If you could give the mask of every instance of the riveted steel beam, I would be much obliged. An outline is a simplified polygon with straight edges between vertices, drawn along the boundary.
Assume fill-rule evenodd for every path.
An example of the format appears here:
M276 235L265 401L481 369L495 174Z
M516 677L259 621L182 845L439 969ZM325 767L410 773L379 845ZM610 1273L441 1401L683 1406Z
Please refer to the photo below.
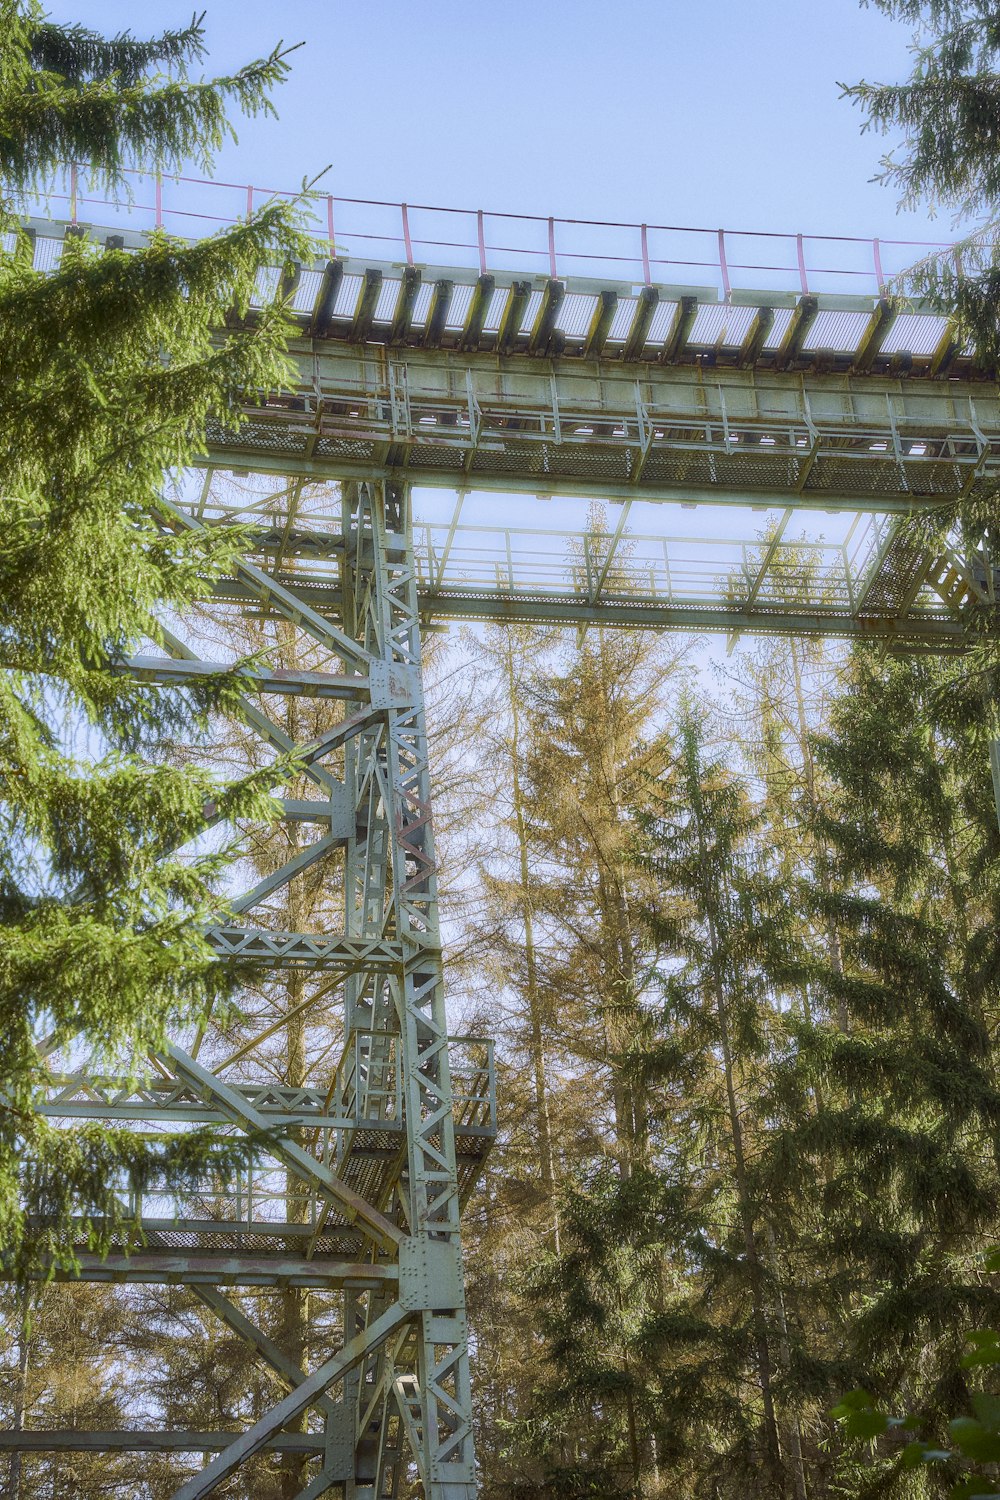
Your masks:
M61 1270L54 1273L55 1280L68 1281L210 1287L305 1288L322 1290L347 1286L356 1292L372 1291L399 1278L396 1266L338 1260L325 1256L294 1255L278 1248L268 1253L221 1253L141 1250L129 1255L114 1252L102 1257L86 1251L78 1252L79 1269L71 1272ZM215 1221L213 1230L218 1235L226 1226Z

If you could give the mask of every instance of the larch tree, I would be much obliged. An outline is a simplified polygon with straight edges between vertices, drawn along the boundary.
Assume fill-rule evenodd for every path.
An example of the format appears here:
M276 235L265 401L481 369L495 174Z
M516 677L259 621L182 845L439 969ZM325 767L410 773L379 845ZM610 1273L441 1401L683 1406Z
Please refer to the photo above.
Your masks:
M586 1214L605 1178L641 1176L646 1128L640 1066L649 939L638 918L638 891L647 879L627 857L645 772L660 760L656 729L673 686L677 654L646 632L594 630L574 641L563 632L527 628L490 634L476 657L496 707L482 735L500 814L498 833L482 864L482 909L476 924L484 1011L499 1042L502 1157L486 1172L470 1299L478 1356L489 1398L483 1414L484 1496L569 1494L572 1473L610 1497L612 1476L631 1489L635 1467L649 1469L649 1425L635 1413L636 1454L629 1445L629 1396L602 1409L589 1394L572 1395L554 1366L539 1369L544 1354L560 1339L558 1306L547 1312L534 1270L544 1266L543 1282L561 1277L561 1233L562 1210ZM632 1360L630 1380L637 1399L643 1375L624 1326L616 1359ZM539 1358L524 1359L525 1341ZM604 1358L595 1344L595 1370ZM642 1282L641 1257L633 1273Z
M13 1264L50 1264L67 1258L67 1225L74 1212L98 1231L117 1215L121 1185L169 1172L180 1182L209 1149L204 1140L151 1150L130 1134L90 1128L53 1132L34 1110L34 1091L43 1070L41 1042L140 1058L172 1019L205 1007L224 982L200 931L218 906L213 859L180 860L175 851L204 827L211 804L222 817L271 816L270 775L227 783L202 769L151 765L171 735L197 736L224 690L199 694L139 685L114 670L131 646L159 635L162 612L184 610L226 568L237 540L218 531L178 528L165 496L170 478L202 449L207 419L238 426L245 393L272 390L287 380L286 317L281 305L265 306L250 327L227 326L227 316L248 309L259 270L304 253L294 205L270 203L228 232L188 246L158 231L135 253L68 236L54 272L37 271L20 218L66 161L88 161L93 180L115 195L129 165L169 172L195 161L205 166L228 133L227 111L264 112L289 65L281 49L225 78L191 79L186 70L203 56L200 22L146 41L47 22L36 0L0 0L0 344L5 352L0 411L0 916L4 931L0 970L0 1237Z
M134 1319L138 1308L136 1295L118 1287L87 1285L52 1285L40 1299L33 1290L0 1303L0 1416L4 1429L63 1428L122 1429L142 1422L142 1394L136 1378ZM160 1499L154 1487L151 1492L149 1456L126 1453L14 1452L6 1453L0 1466L0 1492L5 1500L34 1500L40 1496L69 1500L82 1495L94 1500L126 1494L148 1500Z
M642 1053L645 1031L643 992L650 954L649 934L639 919L645 876L629 859L629 849L647 785L662 763L663 747L656 728L678 657L644 632L601 630L591 632L533 684L526 707L524 806L535 844L539 873L534 898L536 925L548 935L539 969L552 1004L575 1023L561 1050L589 1072L590 1114L597 1122L595 1087L604 1092L608 1117L601 1123L602 1149L614 1153L623 1176L645 1159L647 1127L642 1080Z

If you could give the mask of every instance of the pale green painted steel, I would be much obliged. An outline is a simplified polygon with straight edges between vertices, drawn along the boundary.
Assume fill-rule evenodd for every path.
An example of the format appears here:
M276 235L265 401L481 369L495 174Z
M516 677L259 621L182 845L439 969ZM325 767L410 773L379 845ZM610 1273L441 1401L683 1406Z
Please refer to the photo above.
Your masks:
M507 356L355 345L332 338L292 341L297 378L291 395L247 411L247 423L239 434L210 431L207 460L305 478L405 479L417 485L549 495L741 505L771 503L824 510L908 514L995 477L1000 459L1000 407L994 382L968 379L930 380L804 370L784 373L722 367Z
M208 521L242 513L230 492L240 482L249 490L243 518L269 517L254 539L260 559L334 613L341 608L336 518L322 520L320 499L329 480L371 477L455 490L455 507L436 522L418 519L415 536L418 599L423 618L619 625L666 629L876 638L902 646L961 647L973 609L996 602L996 572L991 558L962 559L913 539L919 517L960 497L994 491L1000 463L1000 408L994 384L969 380L896 380L874 375L767 372L651 364L609 367L605 362L359 347L332 338L295 345L301 387L278 405L251 411L240 435L213 437L197 509ZM784 534L744 531L740 557L710 555L721 534L715 521L670 538L624 522L637 501L684 508L724 506L748 513L780 509ZM484 496L498 491L613 501L621 521L610 540L589 532L585 506L549 530L507 521L502 501L492 511ZM853 548L793 534L819 512L854 517ZM678 582L675 556L700 545L700 576ZM217 587L223 597L249 599L253 592L237 577ZM814 557L812 582L804 588L799 559ZM626 571L618 564L624 539L631 560ZM478 494L479 519L468 513Z
M234 1052L214 1030L164 1050L147 1079L107 1078L88 1068L54 1069L40 1105L51 1118L129 1122L154 1132L213 1122L259 1140L251 1166L228 1183L224 1212L214 1181L172 1205L154 1192L128 1206L143 1229L143 1246L99 1260L81 1247L83 1280L189 1285L259 1356L288 1393L245 1434L4 1434L0 1446L221 1451L174 1499L204 1497L256 1451L286 1445L318 1460L301 1497L336 1493L348 1500L396 1500L409 1453L427 1500L473 1500L472 1407L460 1248L460 1213L497 1129L492 1049L446 1033L420 662L420 626L438 620L525 621L875 638L904 649L961 650L973 616L996 609L996 560L929 544L914 524L922 512L997 484L1000 418L995 385L979 377L946 328L906 360L890 348L885 307L862 302L857 344L838 350L809 349L809 331L840 299L785 299L783 332L768 343L767 307L718 309L716 343L693 342L699 313L715 296L683 290L495 279L503 297L491 328L484 285L470 293L462 320L452 320L440 270L424 324L415 315L420 271L319 263L293 346L297 388L253 406L238 437L210 432L202 472L181 485L173 516L177 528L251 521L247 555L216 589L216 607L234 616L267 614L304 633L326 659L322 670L279 672L260 662L240 673L245 693L341 700L345 717L332 732L300 745L255 701L244 702L245 721L272 752L297 755L313 791L283 804L290 824L317 832L278 871L250 888L206 935L221 958L314 975L342 988L347 1043L331 1088L273 1086L259 1066L274 1025ZM219 1289L239 1286L322 1287L343 1293L345 1351L312 1373L291 1362ZM268 926L264 905L299 872L333 855L342 860L346 915L342 931L281 931ZM176 624L162 635L169 657L127 656L115 669L168 687L234 668L205 660ZM649 502L659 508L710 506L732 527L748 507L776 512L724 551L716 524L670 536L647 529ZM545 528L507 520L501 494L568 496L558 524ZM798 523L826 511L854 518L836 544L796 536ZM567 296L592 297L595 317L577 336L558 327ZM324 1431L282 1434L281 1425L310 1407ZM606 532L587 525L586 499L615 507ZM373 287L399 284L388 318L374 317ZM454 491L454 504L432 515L432 486ZM682 566L688 543L703 549L697 570ZM1000 813L1000 750L992 763Z
M57 1453L114 1452L219 1453L239 1437L239 1433L216 1430L192 1431L156 1431L126 1430L84 1431L77 1429L56 1429L52 1430L0 1431L0 1451L51 1452ZM261 1446L268 1451L317 1455L323 1452L323 1438L309 1433L283 1432L270 1435Z
M301 1409L318 1410L326 1426L302 1450L324 1455L309 1490L338 1489L350 1500L387 1500L398 1493L407 1452L417 1464L427 1500L471 1500L475 1493L467 1330L459 1243L460 1211L496 1133L496 1095L490 1044L446 1036L427 754L420 674L420 630L408 492L393 485L346 485L339 507L340 625L318 611L298 580L274 580L248 558L234 573L243 594L234 611L267 608L310 636L335 670L279 674L259 665L241 675L248 690L344 699L346 717L316 740L295 744L258 708L247 719L264 743L293 756L316 786L313 798L285 800L287 819L317 832L281 868L229 903L245 927L229 918L206 934L221 956L325 974L345 989L346 1047L331 1089L244 1080L274 1025L234 1052L212 1028L191 1046L166 1045L147 1078L107 1077L88 1067L61 1072L55 1062L39 1106L50 1119L119 1122L155 1132L208 1123L250 1134L256 1143L251 1164L228 1183L223 1205L214 1181L170 1206L152 1184L142 1200L124 1204L142 1230L141 1246L100 1260L81 1246L80 1280L188 1285L251 1346L289 1392L247 1435L234 1435L201 1475L180 1488L178 1499L210 1494ZM297 1368L223 1294L221 1287L321 1287L344 1296L346 1353L311 1374ZM264 904L299 872L341 849L347 917L343 932L283 932L267 927ZM117 670L167 685L205 677L222 665L203 663L177 633L163 632L170 658L124 657ZM115 1446L115 1435L92 1434L80 1440L96 1449ZM186 1435L164 1434L160 1447L183 1452ZM177 527L203 524L178 510ZM156 1436L139 1435L136 1446L156 1447ZM342 756L343 777L323 761ZM328 1397L340 1381L341 1401Z

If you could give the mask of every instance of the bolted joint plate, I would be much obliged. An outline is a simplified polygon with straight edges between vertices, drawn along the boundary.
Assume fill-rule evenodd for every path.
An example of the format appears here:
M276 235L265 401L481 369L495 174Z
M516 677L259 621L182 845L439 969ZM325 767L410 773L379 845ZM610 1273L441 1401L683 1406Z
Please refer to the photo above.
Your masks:
M355 1408L353 1403L344 1399L334 1404L326 1419L324 1471L332 1480L346 1481L353 1480L355 1473Z
M338 837L348 838L353 835L355 828L355 811L352 800L348 795L348 789L344 783L337 781L331 790L331 833Z
M433 1312L447 1313L462 1306L464 1297L460 1246L457 1241L437 1240L424 1233L406 1238L399 1246L399 1303L408 1313ZM448 1342L455 1337L453 1330L448 1335Z
M416 706L419 701L419 689L416 675L412 669L400 663L376 659L369 665L368 674L372 709L378 711L394 709L404 709Z

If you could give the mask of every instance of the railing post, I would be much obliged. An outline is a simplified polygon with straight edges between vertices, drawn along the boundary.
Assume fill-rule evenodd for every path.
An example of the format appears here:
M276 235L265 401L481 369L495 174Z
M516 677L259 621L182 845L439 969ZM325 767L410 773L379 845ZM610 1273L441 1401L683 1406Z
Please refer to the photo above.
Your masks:
M480 272L481 274L485 275L487 271L486 253L483 210L479 209L477 212L477 226Z
M162 178L161 170L157 170L155 176L155 222L157 228L163 228Z
M330 256L332 259L335 255L334 210L334 199L333 195L327 195L327 226Z
M495 1127L497 1116L496 1075L494 1057L494 1047L492 1039L487 1039L487 1048L488 1089L489 1099L489 1124Z
M718 242L719 262L725 302L729 302L731 295L731 288L725 240L725 232L721 227L717 232Z
M253 196L254 190L252 185L247 185L246 216L248 220L252 217L253 211Z
M885 289L885 281L881 259L879 238L875 237L872 242L874 263L878 294L881 298Z
M406 259L407 265L412 266L414 263L408 217L408 209L406 203L401 203L401 209L402 225Z
M640 226L641 230L641 251L644 283L647 287L651 285L651 279L647 225L644 223Z
M553 217L549 217L548 222L548 243L550 274L553 280L558 278L555 245L555 232L554 227L555 221Z
M71 222L75 225L78 220L78 165L73 161L70 166L70 192Z
M800 278L801 290L803 295L808 295L809 291L804 252L804 236L800 233L796 235L796 242L798 266Z

